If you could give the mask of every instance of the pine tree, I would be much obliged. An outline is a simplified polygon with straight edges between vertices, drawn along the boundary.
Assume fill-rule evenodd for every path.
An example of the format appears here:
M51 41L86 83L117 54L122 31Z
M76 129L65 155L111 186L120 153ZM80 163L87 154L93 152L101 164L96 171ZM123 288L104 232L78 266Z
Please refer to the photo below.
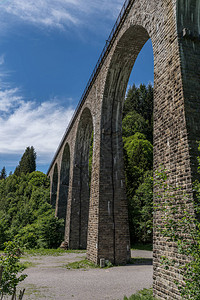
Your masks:
M1 171L0 176L0 180L5 179L6 179L7 176L5 166L4 166Z
M27 147L20 161L18 166L16 168L14 174L18 176L19 176L23 173L25 174L30 173L36 170L36 153L33 146L29 147Z

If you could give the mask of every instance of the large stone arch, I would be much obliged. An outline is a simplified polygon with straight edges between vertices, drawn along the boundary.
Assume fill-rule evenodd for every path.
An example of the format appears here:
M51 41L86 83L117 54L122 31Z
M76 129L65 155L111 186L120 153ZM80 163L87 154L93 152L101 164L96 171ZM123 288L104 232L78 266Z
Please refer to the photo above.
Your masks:
M154 55L154 171L161 165L168 170L168 179L172 186L179 186L185 192L192 196L192 183L197 176L196 159L198 153L196 139L200 140L200 124L199 117L200 97L200 68L195 68L195 61L199 63L200 55L198 34L190 34L191 20L198 21L196 9L198 4L196 0L192 1L178 1L178 7L172 2L156 1L150 5L148 1L134 1L132 8L123 27L119 33L118 37L108 58L102 102L100 133L99 191L98 199L91 215L89 226L88 258L96 262L103 258L108 259L116 263L125 263L129 255L129 243L127 219L127 207L125 199L122 151L121 125L122 103L131 70L137 56L145 42L151 37ZM169 246L163 238L159 237L158 231L154 230L154 288L157 296L164 297L166 290L169 299L179 298L178 294L174 295L176 288L171 279L173 273L166 272L160 263L161 256L165 255L173 259L177 259L176 249ZM154 214L154 227L161 221L161 216ZM98 209L98 218L93 212ZM97 232L97 236L92 236L91 232ZM186 15L190 16L186 22ZM177 279L179 275L176 269ZM183 8L185 4L187 8Z
M131 71L138 54L146 42L150 38L147 32L141 25L136 25L130 27L123 35L117 45L113 54L109 67L105 84L102 106L101 119L101 137L100 160L100 183L101 187L99 203L99 215L101 225L99 227L99 250L100 248L99 258L104 257L114 263L126 263L130 257L130 243L127 206L125 190L124 170L123 159L122 124L122 118L123 100L125 96L126 89Z
M70 221L67 226L66 231L66 235L65 239L68 243L70 248L81 249L86 249L87 245L88 220L89 212L90 189L89 186L89 153L93 128L93 123L92 116L90 110L86 107L83 111L80 118L77 130L76 137L74 153L73 174L72 182L71 209L69 217Z
M69 179L70 173L70 150L69 145L70 144L66 143L62 156L61 166L60 175L59 193L56 206L56 213L55 213L58 218L64 218L65 222L66 220L67 207L68 199Z

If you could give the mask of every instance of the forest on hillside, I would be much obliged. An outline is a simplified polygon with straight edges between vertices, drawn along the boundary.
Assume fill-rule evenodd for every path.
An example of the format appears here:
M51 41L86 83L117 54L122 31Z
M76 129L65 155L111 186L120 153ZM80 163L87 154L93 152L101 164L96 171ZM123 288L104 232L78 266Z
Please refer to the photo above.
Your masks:
M43 172L36 171L36 154L33 147L27 147L27 148L13 174L6 177L6 171L5 166L2 170L0 176L0 249L4 249L4 243L10 240L17 240L28 249L33 248L57 248L63 239L64 231L64 220L55 218L55 211L50 204L50 184L49 179Z
M36 170L36 154L33 147L28 146L13 174L6 175L6 169L4 166L0 174L0 249L2 249L4 242L16 239L27 248L57 248L63 240L64 232L64 220L55 217L55 212L50 203L50 185L49 180L45 174ZM152 175L153 161L153 147L152 143L153 137L153 87L150 85L146 86L141 84L138 88L134 85L129 88L124 104L123 113L122 129L124 148L124 158L126 185L126 191L128 203L131 244L140 243L152 243L152 199L153 195L152 191L153 187Z

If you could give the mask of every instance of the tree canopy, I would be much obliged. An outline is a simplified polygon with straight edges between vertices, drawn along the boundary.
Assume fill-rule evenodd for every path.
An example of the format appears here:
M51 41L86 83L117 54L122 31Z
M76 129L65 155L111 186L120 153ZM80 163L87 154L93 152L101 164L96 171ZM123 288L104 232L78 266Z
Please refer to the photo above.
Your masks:
M129 89L124 104L122 125L122 129L124 148L124 158L126 187L126 194L128 202L129 222L130 233L131 239L131 243L152 243L153 213L153 199L152 195L153 183L152 177L153 159L153 147L152 143L153 137L153 87L150 85L146 86L141 84L138 88L134 84Z
M13 175L6 176L5 166L1 172L1 176L0 185L0 249L3 249L3 244L8 241L17 239L21 244L27 248L47 248L58 247L63 239L64 229L64 220L55 217L55 211L50 203L50 184L49 179L43 172L35 171L36 167L36 153L33 147L27 147Z
M23 173L25 174L33 172L36 170L36 154L35 150L33 146L29 147L27 147L19 163L19 164L16 168L14 174L18 176L22 174Z
M1 171L0 176L0 180L5 179L7 175L6 172L5 166L4 166Z

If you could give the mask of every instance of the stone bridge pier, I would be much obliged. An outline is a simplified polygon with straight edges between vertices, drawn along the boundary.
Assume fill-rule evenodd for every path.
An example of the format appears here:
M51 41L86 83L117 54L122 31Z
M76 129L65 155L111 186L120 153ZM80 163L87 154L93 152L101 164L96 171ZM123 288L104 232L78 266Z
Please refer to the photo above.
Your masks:
M198 147L197 143L200 139L200 0L126 0L111 34L86 88L79 104L54 157L48 171L51 181L51 203L55 206L56 216L65 218L65 239L71 249L80 248L87 248L87 258L98 264L101 258L105 258L116 264L125 264L130 257L130 246L127 205L125 191L122 138L122 118L123 102L130 74L137 56L148 39L152 41L154 57L154 171L161 165L168 170L169 180L173 186L180 186L182 190L192 196L192 183L197 177L197 165ZM161 299L181 299L173 280L180 280L178 270L174 269L167 272L160 263L160 257L165 254L176 259L176 250L168 245L164 239L157 233L156 227L160 220L161 216L154 213L154 295ZM90 151L92 137L93 141L92 169L90 176L89 167Z

